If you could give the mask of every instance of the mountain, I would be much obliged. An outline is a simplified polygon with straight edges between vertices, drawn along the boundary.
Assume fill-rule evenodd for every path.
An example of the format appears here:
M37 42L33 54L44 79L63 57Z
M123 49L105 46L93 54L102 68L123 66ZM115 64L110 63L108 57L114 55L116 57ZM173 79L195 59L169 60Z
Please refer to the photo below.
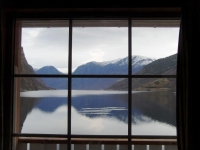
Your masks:
M56 78L58 77L53 78L49 78L45 77L47 78L42 78L42 79L46 85L47 85L52 88L59 89L67 89L68 85L68 81L67 78ZM41 68L36 71L37 74L54 74L59 75L63 74L63 73L59 71L53 66L45 66Z
M63 74L63 73L59 71L53 66L45 66L37 70L36 71L37 74Z
M159 59L152 62L145 66L139 71L134 74L137 75L176 75L177 61L177 54L175 54L168 57ZM176 80L173 78L133 78L132 81L132 89L135 90L150 90L167 88L170 89L175 89L176 87ZM115 83L106 89L113 90L127 90L128 88L128 79L125 79Z
M89 62L78 67L73 73L73 74L84 75L90 74L95 75L121 75L128 74L128 57L125 57L125 58L113 60L112 61L98 62L92 61L94 62ZM104 89L108 87L114 83L122 79L119 78L76 78L72 80L72 88L75 89L85 89L92 90ZM136 56L132 56L132 73L134 73L138 71L144 67L146 65L155 60L156 59L140 56L138 56L134 55Z
M48 87L40 78L22 77L20 79L20 91L38 90L45 90L52 89ZM21 59L20 73L23 74L35 74L35 72L32 66L28 64L27 59L26 61L25 55L22 47L21 52L21 56L20 61Z
M96 61L89 62L78 67L73 73L75 75L121 75L128 74L128 57L125 58L102 62L94 62ZM122 80L119 78L73 78L72 81L72 89L87 90L93 90L104 89L108 87L119 80ZM134 73L138 71L148 64L155 60L156 59L140 56L133 56L132 59L132 72ZM67 78L42 78L46 85L53 88L60 89L67 89ZM55 67L51 66L45 66L36 71L37 74L62 74L62 73L58 71Z
M112 61L98 62L94 62L96 61L89 62L78 67L73 73L74 74L83 74L108 75L112 75L110 74L117 75L115 74L119 75L128 74L128 57L125 57L125 58L113 60ZM146 65L155 60L155 59L142 56L138 56L134 55L133 57L132 55L132 73L134 73L138 71Z

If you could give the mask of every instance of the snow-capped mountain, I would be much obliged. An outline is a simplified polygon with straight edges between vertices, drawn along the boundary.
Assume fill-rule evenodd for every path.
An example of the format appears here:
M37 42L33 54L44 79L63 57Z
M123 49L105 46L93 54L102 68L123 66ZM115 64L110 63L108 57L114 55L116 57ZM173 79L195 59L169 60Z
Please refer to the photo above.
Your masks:
M74 74L84 75L88 74L93 75L121 75L128 74L128 58L126 57L127 58L118 59L110 61L98 62L89 62L78 67L73 73ZM100 89L104 89L108 87L117 81L122 80L119 78L73 78L72 81L72 89L83 89L81 90L91 89L95 90ZM132 73L134 73L138 71L148 64L155 60L156 59L139 56L133 56L132 59ZM67 85L68 81L67 78L43 78L43 80L46 84L48 86L52 88L61 89L67 89ZM60 72L55 68L56 67L51 66L45 66L36 71L37 74L64 74Z
M96 61L89 62L78 67L73 73L74 74L95 74L100 75L105 74L109 75L112 74L116 75L116 74L120 75L124 74L128 74L128 57L125 57L125 58L113 60L112 61L98 62L94 62ZM136 56L136 55L132 57L132 73L134 73L138 71L144 67L146 65L157 59L151 58L140 56Z
M128 74L128 57L125 57L125 58L102 62L89 62L78 67L73 73L73 74L86 75L90 74L95 75L121 75ZM75 89L91 89L95 90L100 89L104 89L108 87L114 83L122 79L120 78L74 78L72 81L72 88ZM135 56L132 56L132 72L133 74L140 70L146 65L154 61L156 59L140 56Z

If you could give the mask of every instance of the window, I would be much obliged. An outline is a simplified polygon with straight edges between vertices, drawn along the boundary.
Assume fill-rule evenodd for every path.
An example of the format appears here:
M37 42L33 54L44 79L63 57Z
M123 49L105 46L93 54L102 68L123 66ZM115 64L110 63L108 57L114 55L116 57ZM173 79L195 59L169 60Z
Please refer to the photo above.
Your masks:
M30 20L20 19L16 21L15 42L14 78L13 119L13 145L14 149L24 149L28 150L45 149L51 148L57 150L70 149L74 150L85 149L89 150L96 149L128 149L143 147L147 149L157 145L162 148L168 149L164 139L176 139L176 77L177 57L179 26L179 20L115 19L103 19L95 20L95 18L87 20L80 19L60 20ZM152 139L162 139L164 143L152 145ZM147 139L146 143L141 141L137 143L137 139Z

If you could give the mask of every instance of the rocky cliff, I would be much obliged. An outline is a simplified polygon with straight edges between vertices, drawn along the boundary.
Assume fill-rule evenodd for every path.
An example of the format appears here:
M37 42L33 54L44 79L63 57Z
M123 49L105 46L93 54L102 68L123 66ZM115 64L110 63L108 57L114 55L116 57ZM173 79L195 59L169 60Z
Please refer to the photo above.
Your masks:
M27 77L21 77L20 80L20 91L24 91L37 90L47 90L52 88L47 87L44 82L43 82L41 78ZM26 61L25 55L22 47L21 52L21 59L20 57L21 63L20 74L36 74L32 66L28 64L27 59Z

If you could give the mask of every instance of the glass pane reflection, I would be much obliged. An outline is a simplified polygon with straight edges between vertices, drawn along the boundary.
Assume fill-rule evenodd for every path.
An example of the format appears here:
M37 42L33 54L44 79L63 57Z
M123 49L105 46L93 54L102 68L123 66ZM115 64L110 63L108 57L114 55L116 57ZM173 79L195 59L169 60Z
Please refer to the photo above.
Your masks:
M133 87L132 94L132 135L176 135L176 79L172 78L135 78L133 79L132 80L132 89Z
M17 72L15 73L28 74L33 74L33 72L37 73L38 74L67 74L68 62L68 46L69 28L69 24L68 20L33 20L31 21L18 21L19 25L20 23L22 27L20 38L21 36L21 42L18 44L22 46L21 47L15 50L19 52L15 54L16 60L18 60L18 62L16 62L16 66L22 68L14 72ZM28 68L27 65L28 64L33 68Z
M72 62L73 74L128 74L128 57L127 59L128 53L128 20L74 20L73 23L73 39Z
M127 90L123 91L117 90L109 90L105 88L103 89L98 89L94 90L88 89L84 90L84 89L77 89L72 90L72 109L71 107L72 113L72 124L71 126L72 130L72 134L99 135L127 135L128 133L128 94ZM90 81L101 80L99 79L93 79L87 78L87 83L90 85L96 84L94 82L90 82ZM73 85L79 80L84 79L82 78L77 78L79 79L74 78L72 81L72 85ZM102 82L104 80L110 80L108 79L102 79L101 77Z
M177 57L178 44L179 34L180 20L132 20L132 55L134 56L132 60L133 69L132 70L132 74L136 74L135 73L144 75L153 74L161 75L165 74L176 75ZM136 64L134 63L138 61L138 59L141 59L139 65L134 65ZM150 65L152 66L147 66L152 62L154 62L155 63ZM141 70L139 69L142 69L145 65L145 69ZM135 57L137 56L137 60Z
M18 133L30 133L51 134L67 134L67 116L68 112L67 111L68 100L67 93L68 95L68 90L59 90L53 89L41 84L39 84L42 79L42 78L28 78L22 77L24 78L15 78L15 83L16 83L15 87L19 87L20 88L16 88L15 98L14 105L16 106L14 112L14 119L16 126L15 132ZM18 84L21 87L17 86L17 84L17 82L21 82L19 83Z

